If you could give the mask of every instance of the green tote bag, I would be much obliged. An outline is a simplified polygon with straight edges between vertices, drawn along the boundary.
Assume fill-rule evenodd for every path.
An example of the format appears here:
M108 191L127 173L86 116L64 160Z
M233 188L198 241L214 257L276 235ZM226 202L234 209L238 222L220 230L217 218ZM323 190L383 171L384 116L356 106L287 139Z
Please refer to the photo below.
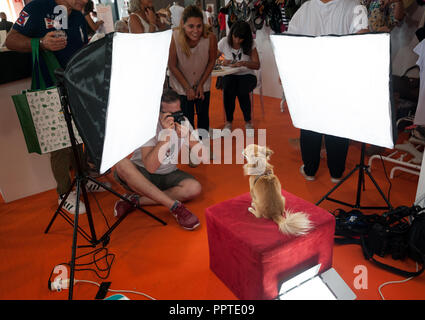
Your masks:
M45 81L42 76L39 62L40 58L39 39L31 39L32 50L33 68L31 89L12 97L29 153L35 153L42 154L68 147L71 145L65 119L63 114L57 87L46 88ZM41 51L41 57L46 63L51 79L55 82L54 70L61 67L53 53L48 51ZM75 127L73 125L78 143L82 142ZM37 79L40 89L36 89L37 85Z

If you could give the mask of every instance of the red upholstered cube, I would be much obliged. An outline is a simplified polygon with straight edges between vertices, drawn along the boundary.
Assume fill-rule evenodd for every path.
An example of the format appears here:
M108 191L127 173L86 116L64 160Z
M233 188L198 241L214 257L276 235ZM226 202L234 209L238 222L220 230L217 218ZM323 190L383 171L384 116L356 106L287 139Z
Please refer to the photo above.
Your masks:
M334 218L329 212L283 190L282 194L286 197L286 208L294 212L302 211L307 213L315 228L306 235L298 237L283 235L273 221L262 218L257 218L247 210L251 203L251 195L247 193L230 200L217 204L206 209L206 218L210 257L210 268L239 299L247 300L272 299L277 297L279 284L300 272L320 263L322 272L330 268L332 264L333 243L335 224Z

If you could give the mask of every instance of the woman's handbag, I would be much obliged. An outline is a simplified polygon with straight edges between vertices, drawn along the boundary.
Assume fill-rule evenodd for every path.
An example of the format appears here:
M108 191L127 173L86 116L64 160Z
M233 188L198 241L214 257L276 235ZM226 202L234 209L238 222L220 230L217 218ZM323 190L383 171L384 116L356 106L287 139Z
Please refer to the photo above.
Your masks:
M223 78L222 76L218 76L216 80L216 84L215 85L216 89L221 90L223 89Z
M407 69L402 76L398 76L394 75L392 76L393 88L393 92L399 93L401 99L417 102L418 100L420 83L419 78L411 78L407 76L408 72L416 68L420 68L416 65Z

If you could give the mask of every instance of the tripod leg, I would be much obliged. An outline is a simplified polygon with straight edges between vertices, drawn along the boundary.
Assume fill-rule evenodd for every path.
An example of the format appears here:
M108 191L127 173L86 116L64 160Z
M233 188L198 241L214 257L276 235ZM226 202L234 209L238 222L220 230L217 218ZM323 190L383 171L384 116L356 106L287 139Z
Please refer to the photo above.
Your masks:
M72 251L71 255L70 272L69 292L68 299L72 301L73 295L74 280L75 264L76 251L77 243L77 235L78 225L79 211L80 189L80 180L77 179L76 186L76 191L77 195L76 196L76 210L74 218L74 228L73 232Z
M94 225L92 213L89 200L88 198L86 186L86 182L84 179L81 183L81 189L84 201L86 208L86 212L90 230L91 232L91 241L92 245L97 243L97 239L95 230Z
M324 199L328 200L348 206L353 208L360 209L392 209L392 207L388 199L387 199L377 183L369 171L369 167L365 165L365 159L364 161L365 153L365 145L363 142L361 149L360 163L342 180L333 188L320 200L316 204L316 205L320 204ZM356 170L360 170L359 173L357 187L356 204L352 205L338 200L329 198L328 196L342 184L347 178L353 174ZM365 171L379 192L381 196L385 201L389 207L368 207L360 206L361 197L362 185L365 186Z
M56 211L48 225L44 233L47 234L49 231L58 214L59 214L64 204L64 203L68 197L76 183L76 180L74 180L70 188L63 198Z
M362 167L359 167L359 171L357 187L356 203L354 206L354 208L360 208L361 198L361 194L362 184L364 187L364 172Z
M128 199L104 184L89 176L87 176L88 179L104 188L106 190L113 194L119 198L133 205ZM136 207L136 208L162 224L163 225L167 225L167 223L146 210L140 207Z
M315 204L318 205L323 201L327 199L330 194L331 194L343 183L357 170L359 170L359 166L356 166L352 171L339 182L324 196Z
M381 196L387 204L389 208L389 209L393 209L392 205L391 204L379 186L367 168L366 169L365 171L373 183L380 194Z

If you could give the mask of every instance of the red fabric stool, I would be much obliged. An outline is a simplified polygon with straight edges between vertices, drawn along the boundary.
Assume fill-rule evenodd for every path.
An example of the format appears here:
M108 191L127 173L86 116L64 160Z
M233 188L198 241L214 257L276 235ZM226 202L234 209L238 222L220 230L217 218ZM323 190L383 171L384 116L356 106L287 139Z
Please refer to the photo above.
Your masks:
M329 212L287 192L281 191L286 199L286 208L294 212L302 211L307 213L314 227L307 235L297 237L283 235L273 221L262 218L257 218L247 210L251 203L251 195L247 193L230 200L217 204L206 209L206 218L210 258L210 268L239 299L248 300L273 299L277 297L280 283L305 270L320 263L321 265L320 273L330 268L332 264L333 243L335 224L334 218Z

